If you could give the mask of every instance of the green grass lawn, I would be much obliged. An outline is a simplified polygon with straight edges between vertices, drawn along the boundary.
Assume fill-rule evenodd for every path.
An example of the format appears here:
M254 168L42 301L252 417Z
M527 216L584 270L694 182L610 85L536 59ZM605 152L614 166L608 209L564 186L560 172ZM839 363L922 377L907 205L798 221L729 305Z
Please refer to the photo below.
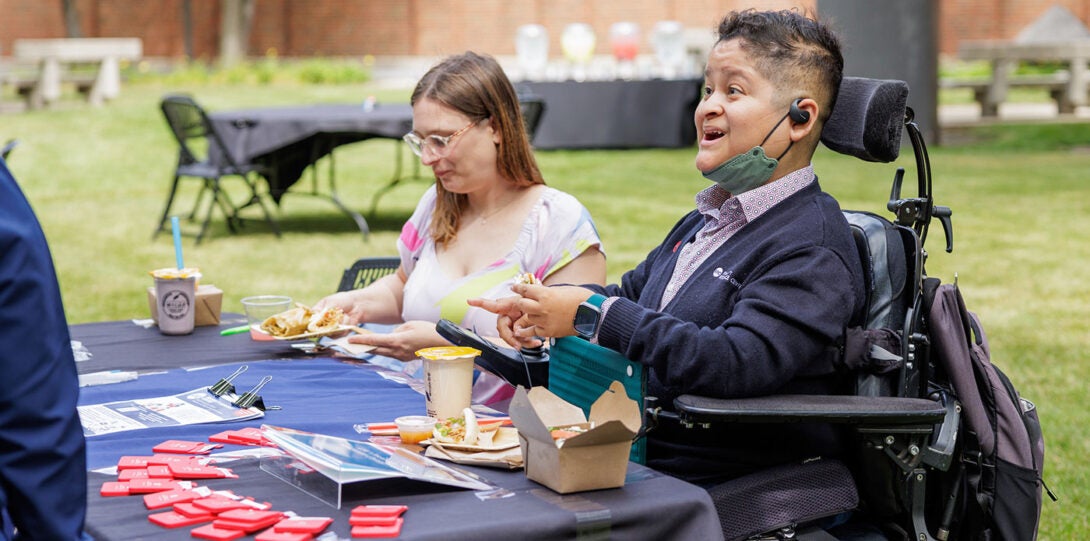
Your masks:
M1084 145L1090 138L1086 124L1045 127L995 126L971 133L974 143L931 150L937 203L953 208L955 251L944 253L941 227L934 223L929 240L928 272L949 282L956 273L970 307L979 313L988 332L994 360L1008 373L1025 396L1038 404L1047 439L1046 480L1062 501L1045 505L1040 539L1073 539L1090 532L1090 484L1085 464L1089 452L1087 396L1090 306L1090 153ZM20 139L9 164L35 209L50 242L70 323L148 317L144 289L152 283L148 270L175 264L170 234L150 237L160 215L177 153L157 104L163 93L189 90L208 110L315 102L360 102L369 94L382 101L407 101L408 90L387 90L364 84L323 86L282 83L270 86L222 83L168 86L151 80L125 86L119 99L102 108L92 108L72 98L47 111L3 115L0 140ZM277 211L285 235L277 240L263 223L249 223L242 235L228 235L219 215L210 238L197 247L189 238L184 243L185 263L202 268L203 280L224 290L224 311L241 311L240 298L257 294L285 294L308 304L333 291L343 268L360 256L395 254L395 237L427 183L419 180L398 187L383 199L376 215L368 217L374 232L365 242L351 221L323 199L288 194ZM609 280L616 280L658 243L677 218L692 207L693 194L708 184L692 167L693 149L662 150L538 152L538 158L549 184L578 196L595 216L608 256ZM908 148L896 165L870 164L822 150L814 160L822 185L847 207L884 214L895 167L903 165L914 182L914 165ZM336 150L336 171L342 199L353 208L367 210L372 195L393 173L395 141L371 140ZM195 183L185 187L179 212L187 211L197 188Z

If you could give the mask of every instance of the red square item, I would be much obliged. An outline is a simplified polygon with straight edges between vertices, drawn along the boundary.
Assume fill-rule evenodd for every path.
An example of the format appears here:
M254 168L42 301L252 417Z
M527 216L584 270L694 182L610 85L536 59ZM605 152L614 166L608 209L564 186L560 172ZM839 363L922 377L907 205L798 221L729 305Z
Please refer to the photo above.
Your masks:
M127 482L108 481L103 483L100 490L100 495L105 497L120 496L127 496L131 493Z
M261 529L267 528L279 522L283 518L283 514L277 511L272 511L252 509L233 509L219 514L214 523L218 528L228 528L239 529L251 533Z
M352 526L351 531L352 538L389 538L399 536L404 519L399 517L396 520L395 524L390 526Z
M232 474L230 470L213 466L205 466L193 464L181 463L171 463L169 466L170 471L174 478L181 479L202 479L225 478L232 478L237 477Z
M361 505L352 509L351 514L352 517L397 517L404 513L408 507L404 505Z
M219 443L237 444L241 444L242 442L231 437L235 431L231 430L228 430L209 436L209 441Z
M148 478L155 478L172 479L173 477L168 466L164 465L149 465L146 470Z
M272 528L270 528L260 533L255 536L255 541L310 541L315 538L309 533L295 532L279 532Z
M267 445L271 443L264 436L259 429L249 428L248 429L224 431L213 435L209 437L209 441L220 443L226 443L238 445Z
M312 534L318 534L327 528L334 520L332 517L291 517L280 521L274 526L274 530L278 532L298 532Z
M192 502L193 505L209 512L217 514L236 509L243 509L248 507L248 505L239 500L231 499L226 497L214 495L210 497L198 499Z
M117 466L119 470L122 470L134 468L138 468L143 469L147 467L149 457L145 456L124 456L119 459Z
M173 511L180 514L193 517L206 515L214 518L215 513L205 509L198 507L192 502L184 502L173 505Z
M199 464L203 465L212 461L209 457L174 454L156 454L145 458L148 465L169 465L173 463Z
M220 518L217 517L213 523L217 528L236 529L246 532L248 534L273 526L280 520L276 516L263 521L254 522L238 521Z
M166 491L191 487L192 483L186 482L182 482L166 479L139 478L128 481L130 494L143 494Z
M195 491L183 489L168 490L170 491L152 493L144 496L144 502L146 507L151 510L172 506L178 503L189 502L202 496Z
M220 514L220 518L242 522L255 522L264 521L270 518L276 518L278 521L283 518L283 513L278 511L251 509L238 509L224 512Z
M195 538L206 539L214 541L228 541L243 537L247 534L241 530L234 530L217 528L212 524L208 524L191 530L190 535Z
M210 513L203 516L192 517L181 514L174 511L168 511L166 512L153 514L149 515L148 520L155 524L165 528L176 528L194 525L212 521L214 517Z
M351 526L392 526L402 517L394 516L351 516L349 522Z
M153 452L160 453L197 454L205 454L220 446L201 442L179 440L167 440L153 447Z
M136 479L147 479L150 477L147 469L143 468L131 468L127 469L118 470L118 481L130 481Z

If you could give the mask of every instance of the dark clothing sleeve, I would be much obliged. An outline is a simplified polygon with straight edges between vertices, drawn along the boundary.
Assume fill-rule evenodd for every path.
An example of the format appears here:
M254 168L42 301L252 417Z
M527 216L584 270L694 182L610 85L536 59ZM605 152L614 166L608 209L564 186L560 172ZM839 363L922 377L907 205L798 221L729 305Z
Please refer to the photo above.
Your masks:
M86 475L85 442L76 407L78 396L78 379L56 275L45 237L31 208L4 163L0 159L0 368L4 381L0 388L0 509L5 509L13 524L3 525L2 532L10 534L12 526L17 530L16 538L69 540L81 538L86 507Z
M832 370L827 357L848 324L862 311L865 300L861 265L848 225L834 199L821 191L816 181L753 220L709 256L680 288L674 298L660 310L663 292L673 272L680 246L694 239L702 224L702 217L694 212L682 219L662 243L639 266L623 276L621 285L602 288L604 294L620 297L611 303L599 328L598 343L650 368L648 391L667 410L680 393L725 398L792 393L842 393L846 388L843 377ZM663 429L649 434L649 465L694 481L738 475L756 468L810 456L837 454L837 438L832 427L746 425L716 430Z

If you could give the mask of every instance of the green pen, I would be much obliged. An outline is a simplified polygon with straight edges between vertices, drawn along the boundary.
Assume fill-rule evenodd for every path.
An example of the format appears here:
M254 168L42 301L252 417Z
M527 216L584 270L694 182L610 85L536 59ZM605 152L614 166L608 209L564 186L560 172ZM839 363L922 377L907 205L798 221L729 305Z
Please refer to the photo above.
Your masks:
M225 336L237 334L241 333L246 332L251 329L249 325L244 325L242 326L234 327L222 330L220 333L221 336Z

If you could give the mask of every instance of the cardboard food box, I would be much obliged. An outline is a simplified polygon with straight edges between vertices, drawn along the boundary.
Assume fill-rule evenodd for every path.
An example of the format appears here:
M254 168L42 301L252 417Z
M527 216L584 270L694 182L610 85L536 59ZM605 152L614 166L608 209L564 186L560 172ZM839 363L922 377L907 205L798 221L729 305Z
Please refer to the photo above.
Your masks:
M615 381L592 405L588 420L582 409L561 399L544 387L518 388L510 404L509 415L518 430L525 471L528 478L544 485L561 494L623 486L633 437L638 433L641 423L641 412L638 404L627 397L622 383ZM554 440L549 428L579 426L588 430L563 440Z
M219 325L221 317L222 296L223 292L215 286L210 284L201 284L196 291L196 311L194 315L195 320L194 326L202 326ZM157 301L156 288L150 285L147 289L148 304L152 319L158 324Z

